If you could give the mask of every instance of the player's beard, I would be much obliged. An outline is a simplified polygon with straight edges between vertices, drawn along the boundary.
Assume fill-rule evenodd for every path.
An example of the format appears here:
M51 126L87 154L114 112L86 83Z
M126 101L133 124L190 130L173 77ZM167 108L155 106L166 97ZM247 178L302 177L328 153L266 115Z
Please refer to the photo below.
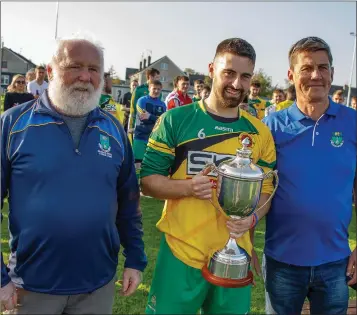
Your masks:
M74 116L82 116L87 114L98 106L101 93L104 83L103 79L97 89L90 83L77 82L68 87L58 78L54 78L50 82L48 89L48 93L51 100L54 106L65 115Z
M221 106L225 108L236 108L244 99L247 94L247 92L243 89L236 89L230 86L216 86L213 91L214 91L216 98ZM232 90L233 94L228 92Z

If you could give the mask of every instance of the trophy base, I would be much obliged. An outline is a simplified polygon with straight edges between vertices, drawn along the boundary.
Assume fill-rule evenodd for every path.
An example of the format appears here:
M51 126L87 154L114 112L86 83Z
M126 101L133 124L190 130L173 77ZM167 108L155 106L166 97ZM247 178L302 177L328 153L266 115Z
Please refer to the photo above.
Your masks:
M214 285L223 287L228 288L237 288L244 287L250 285L253 281L253 275L252 271L248 270L248 275L246 278L242 279L231 279L218 277L214 275L208 270L207 265L205 265L202 269L202 274L205 279L209 282Z

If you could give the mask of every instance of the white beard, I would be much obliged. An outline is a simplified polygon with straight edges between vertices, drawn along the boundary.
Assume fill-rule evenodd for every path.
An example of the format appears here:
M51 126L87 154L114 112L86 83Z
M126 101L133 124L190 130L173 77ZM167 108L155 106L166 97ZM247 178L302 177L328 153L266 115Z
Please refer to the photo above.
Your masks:
M87 83L77 82L69 87L65 86L62 81L57 78L53 78L50 82L48 89L48 94L54 106L60 110L64 114L71 116L82 116L87 114L98 106L100 98L104 83L104 80L101 80L99 87L95 90L91 83ZM81 91L77 89L84 89L87 91Z

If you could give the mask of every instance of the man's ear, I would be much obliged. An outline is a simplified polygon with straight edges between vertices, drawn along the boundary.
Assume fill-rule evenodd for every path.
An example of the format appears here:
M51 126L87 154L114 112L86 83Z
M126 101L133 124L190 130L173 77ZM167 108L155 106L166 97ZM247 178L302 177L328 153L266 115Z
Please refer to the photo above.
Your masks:
M48 79L50 82L53 78L53 69L51 65L49 63L46 68L47 72Z
M214 64L212 61L210 64L209 62L208 69L208 74L211 79L213 79L214 73Z
M294 74L292 69L290 67L287 74L288 79L290 84L294 84Z
M331 67L331 82L333 82L334 76L334 67Z

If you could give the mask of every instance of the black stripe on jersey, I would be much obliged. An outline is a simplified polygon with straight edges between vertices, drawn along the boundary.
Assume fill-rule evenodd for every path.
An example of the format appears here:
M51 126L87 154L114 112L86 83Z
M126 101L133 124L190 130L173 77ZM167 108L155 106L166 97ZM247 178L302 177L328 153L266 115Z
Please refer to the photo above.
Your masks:
M185 143L175 148L175 159L174 164L171 169L171 175L175 173L183 162L187 159L188 151L202 151L207 148L211 146L232 138L237 137L243 132L247 131L241 131L213 136L202 139L195 139L191 141ZM249 133L254 134L254 131Z

